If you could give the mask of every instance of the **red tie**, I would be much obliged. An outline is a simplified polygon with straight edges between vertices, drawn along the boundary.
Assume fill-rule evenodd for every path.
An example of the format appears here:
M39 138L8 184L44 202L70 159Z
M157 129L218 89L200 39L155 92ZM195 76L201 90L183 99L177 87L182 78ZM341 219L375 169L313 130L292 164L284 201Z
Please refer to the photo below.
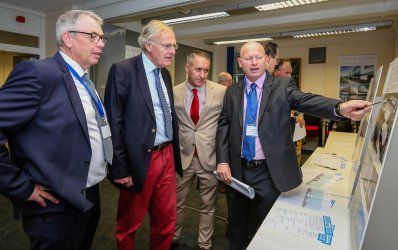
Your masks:
M197 92L197 89L194 89L192 90L193 94L193 98L190 111L190 117L196 126L199 119L199 100Z

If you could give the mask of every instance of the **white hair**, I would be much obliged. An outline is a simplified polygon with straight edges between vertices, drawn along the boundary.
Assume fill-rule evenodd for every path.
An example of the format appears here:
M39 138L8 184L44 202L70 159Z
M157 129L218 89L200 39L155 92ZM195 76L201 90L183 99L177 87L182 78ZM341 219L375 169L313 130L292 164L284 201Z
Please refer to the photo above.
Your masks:
M103 24L103 19L93 12L94 11L88 10L70 10L59 16L57 21L56 24L56 36L57 44L59 47L63 45L64 45L62 38L62 34L69 31L76 30L78 25L78 21L81 16L84 15L91 17L101 25Z
M153 20L148 23L148 24L144 26L138 39L138 42L142 50L145 50L145 44L152 40L159 34L163 31L167 29L173 31L172 27L158 20Z

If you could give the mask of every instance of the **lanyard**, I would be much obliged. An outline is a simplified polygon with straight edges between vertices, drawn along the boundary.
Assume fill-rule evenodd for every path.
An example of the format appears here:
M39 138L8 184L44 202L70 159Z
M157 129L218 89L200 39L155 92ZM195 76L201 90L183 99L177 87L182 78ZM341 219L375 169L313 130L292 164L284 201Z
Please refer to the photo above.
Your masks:
M72 67L68 64L67 65L69 70L75 77L84 87L89 94L92 99L96 105L99 115L102 119L105 117L104 109L100 99L98 97L95 93L93 93L84 81Z

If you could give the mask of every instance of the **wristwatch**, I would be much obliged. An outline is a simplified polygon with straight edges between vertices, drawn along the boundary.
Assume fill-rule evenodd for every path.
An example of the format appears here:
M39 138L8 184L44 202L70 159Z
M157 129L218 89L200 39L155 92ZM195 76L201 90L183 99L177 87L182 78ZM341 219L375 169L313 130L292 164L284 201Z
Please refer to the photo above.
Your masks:
M337 115L338 116L343 117L345 116L341 113L340 108L340 104L343 102L338 102L335 106L335 111Z

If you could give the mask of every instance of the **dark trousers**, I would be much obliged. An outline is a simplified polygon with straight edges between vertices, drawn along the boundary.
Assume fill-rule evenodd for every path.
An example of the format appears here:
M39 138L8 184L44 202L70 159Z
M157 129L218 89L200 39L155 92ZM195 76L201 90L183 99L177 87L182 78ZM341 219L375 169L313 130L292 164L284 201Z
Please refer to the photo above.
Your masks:
M82 212L67 204L64 212L51 212L40 214L22 216L23 222L23 227L25 232L30 239L31 245L31 249L36 250L52 249L61 250L89 250L92 243L100 215L100 206L99 189L98 184L86 190L87 199L95 205L86 212Z
M227 196L228 214L228 230L229 248L232 250L236 250L245 249L270 210L280 193L276 188L271 178L267 165L263 165L250 168L242 168L242 182L246 183L254 189L256 194L254 199L251 200L228 186L226 192Z

